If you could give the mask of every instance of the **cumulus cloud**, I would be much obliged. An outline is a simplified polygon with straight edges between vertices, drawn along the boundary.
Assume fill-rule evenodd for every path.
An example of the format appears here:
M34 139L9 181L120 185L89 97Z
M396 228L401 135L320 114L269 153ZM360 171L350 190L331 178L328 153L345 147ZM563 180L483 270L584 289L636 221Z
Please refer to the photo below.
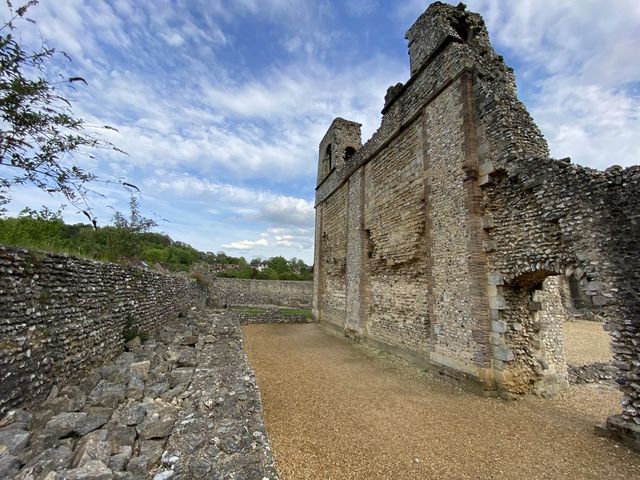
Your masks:
M187 175L180 175L176 173L170 173L164 178L155 178L147 180L145 186L150 190L161 193L168 193L182 197L198 198L200 202L215 204L218 210L242 217L246 220L275 226L298 227L302 226L308 227L314 224L314 209L313 202L303 199L266 191L252 189L229 184L217 183Z
M247 251L255 249L255 247L265 247L270 245L267 240L263 238L257 240L253 241L248 240L244 240L223 244L222 247L230 250Z
M222 246L230 250L242 251L253 256L261 256L266 257L273 256L278 254L288 256L294 251L298 257L312 258L313 250L313 229L309 228L287 228L280 227L276 228L270 228L260 233L255 240L241 240L228 243ZM270 247L267 251L260 247Z

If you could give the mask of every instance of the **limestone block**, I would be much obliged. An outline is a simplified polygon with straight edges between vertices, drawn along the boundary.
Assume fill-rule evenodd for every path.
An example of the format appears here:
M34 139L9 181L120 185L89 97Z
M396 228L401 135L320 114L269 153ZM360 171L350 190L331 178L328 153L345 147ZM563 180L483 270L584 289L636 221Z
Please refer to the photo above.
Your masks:
M493 353L495 359L507 362L509 361L513 361L515 357L512 351L508 347L500 346L493 346Z

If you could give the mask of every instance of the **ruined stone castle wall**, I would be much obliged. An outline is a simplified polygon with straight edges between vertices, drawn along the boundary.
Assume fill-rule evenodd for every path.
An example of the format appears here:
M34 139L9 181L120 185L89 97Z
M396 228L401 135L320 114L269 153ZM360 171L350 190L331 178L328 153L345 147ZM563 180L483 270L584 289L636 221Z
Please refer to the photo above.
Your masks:
M296 307L310 307L312 302L313 288L313 283L308 281L263 280L211 277L210 280L208 304L213 307L274 305Z
M427 312L427 291L424 213L424 191L421 187L423 174L421 126L419 122L415 122L391 142L389 146L364 167L364 226L366 237L366 259L369 287L366 292L369 315L366 327L370 337L386 344L424 353L430 322Z
M143 332L157 327L193 307L203 307L207 292L192 279L144 271L140 269L98 262L62 255L23 250L0 246L0 415L13 406L31 404L44 398L56 382L80 378L84 373L124 350L124 329L138 329Z
M604 316L607 329L612 331L613 349L624 395L621 423L640 424L640 270L637 255L640 239L640 167L610 169L601 172L549 158L547 143L516 94L514 74L492 48L481 16L436 1L408 31L411 79L388 89L380 128L353 156L318 179L316 191L316 256L314 314L319 319L381 346L414 358L451 376L502 394L555 393L566 386L566 365L560 329L568 306ZM323 140L352 141L356 123L337 118Z

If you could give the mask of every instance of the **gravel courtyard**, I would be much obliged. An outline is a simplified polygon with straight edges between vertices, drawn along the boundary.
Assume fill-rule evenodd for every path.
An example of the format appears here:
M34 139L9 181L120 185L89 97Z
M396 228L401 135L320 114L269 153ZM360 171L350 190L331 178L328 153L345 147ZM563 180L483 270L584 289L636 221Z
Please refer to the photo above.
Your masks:
M640 456L608 439L598 438L593 432L593 426L619 410L619 392L607 385L574 385L566 392L552 399L532 397L517 401L484 398L468 393L429 375L397 358L357 345L329 333L317 324L249 325L242 327L250 366L255 370L264 405L264 418L281 479L520 479L524 478L627 479L640 478Z

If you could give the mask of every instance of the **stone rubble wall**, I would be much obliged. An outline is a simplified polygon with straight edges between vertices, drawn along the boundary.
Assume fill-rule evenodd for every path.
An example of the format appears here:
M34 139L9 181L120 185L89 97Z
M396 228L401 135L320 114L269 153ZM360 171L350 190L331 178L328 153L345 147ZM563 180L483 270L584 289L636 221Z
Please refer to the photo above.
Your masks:
M165 323L142 342L138 337L127 343L127 350L84 375L78 382L68 382L61 388L55 387L45 401L28 409L13 410L0 420L0 478L20 480L37 479L118 479L123 480L217 478L278 479L262 416L262 405L254 374L248 365L239 324L228 313L189 311L185 316Z
M206 290L190 278L164 275L135 268L87 260L60 254L44 253L0 246L0 410L0 415L13 406L29 406L45 398L54 384L78 379L86 372L123 351L125 341L123 333L125 329L136 329L144 333L184 313L193 307L203 307L206 300Z
M274 305L310 308L312 303L313 289L313 282L307 281L261 280L227 278L217 277L207 277L210 283L208 303L213 307L247 306Z

